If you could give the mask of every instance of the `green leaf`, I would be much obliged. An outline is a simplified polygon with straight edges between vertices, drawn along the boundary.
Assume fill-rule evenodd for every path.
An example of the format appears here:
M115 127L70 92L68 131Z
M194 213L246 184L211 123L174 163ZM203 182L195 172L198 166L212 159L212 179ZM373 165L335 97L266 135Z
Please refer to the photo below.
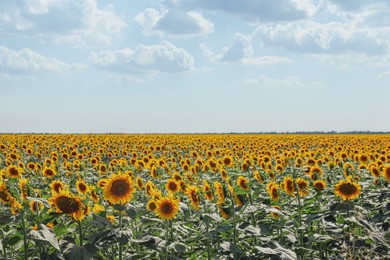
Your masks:
M93 214L93 221L91 221L91 224L95 225L99 227L106 227L113 228L111 221L104 217L98 215L94 213Z
M56 250L60 251L59 243L53 232L46 226L42 224L39 225L39 230L31 230L28 234L29 237L37 243L40 243L49 245L53 246Z
M127 215L133 220L136 218L137 213L136 208L132 205L128 204L127 206L126 204L125 210Z
M274 250L270 248L268 248L262 247L258 246L253 247L261 253L268 255L276 255L278 254L277 251Z
M0 224L7 224L15 221L16 219L17 218L13 215L7 214L5 215L1 215L0 218Z
M35 201L38 202L43 203L45 207L50 208L50 204L48 200L43 198L29 197L27 197L27 200L31 201Z
M239 186L236 186L234 189L234 195L239 196L237 195L242 195L249 194L249 191L244 190L244 189Z
M184 252L187 248L187 246L185 244L178 242L174 243L171 246L175 251L181 253L179 252Z
M94 255L96 250L95 246L88 244L84 246L77 246L73 244L69 244L69 245L64 251L64 255L66 260L87 260L92 259L92 258Z

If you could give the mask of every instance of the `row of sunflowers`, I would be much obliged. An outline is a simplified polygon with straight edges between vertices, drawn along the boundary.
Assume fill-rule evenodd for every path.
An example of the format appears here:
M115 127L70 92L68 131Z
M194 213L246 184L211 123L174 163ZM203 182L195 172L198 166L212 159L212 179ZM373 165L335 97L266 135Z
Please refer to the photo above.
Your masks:
M390 214L390 136L384 135L164 135L0 135L0 219L1 235L0 252L5 259L159 259L240 259L263 258L295 259L316 258L382 258L388 255Z

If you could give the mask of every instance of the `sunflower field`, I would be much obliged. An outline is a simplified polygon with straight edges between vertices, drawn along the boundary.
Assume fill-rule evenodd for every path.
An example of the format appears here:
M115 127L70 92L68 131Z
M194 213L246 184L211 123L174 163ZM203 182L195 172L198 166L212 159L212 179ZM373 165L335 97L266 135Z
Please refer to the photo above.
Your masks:
M0 135L0 251L2 259L388 259L390 243L390 135L318 135L266 134L123 135L27 135Z

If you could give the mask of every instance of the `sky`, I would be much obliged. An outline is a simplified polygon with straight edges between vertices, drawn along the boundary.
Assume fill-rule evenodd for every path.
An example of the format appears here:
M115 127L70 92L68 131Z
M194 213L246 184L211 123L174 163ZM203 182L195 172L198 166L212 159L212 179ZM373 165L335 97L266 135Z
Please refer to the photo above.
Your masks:
M195 133L329 131L390 131L390 0L380 0L157 0L111 1L103 0L0 0L0 133Z

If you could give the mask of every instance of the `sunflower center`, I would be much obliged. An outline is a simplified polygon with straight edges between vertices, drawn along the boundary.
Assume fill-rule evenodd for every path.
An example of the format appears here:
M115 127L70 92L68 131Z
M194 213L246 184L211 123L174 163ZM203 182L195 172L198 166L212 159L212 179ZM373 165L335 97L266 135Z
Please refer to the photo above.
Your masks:
M173 208L171 204L169 203L164 203L161 208L161 209L164 214L170 214L173 210Z
M5 202L10 200L8 198L8 197L6 192L2 191L0 193L0 199Z
M194 192L192 192L191 195L192 201L196 203L197 201L198 203L198 197L196 193Z
M75 199L64 196L60 196L62 197L57 198L56 202L56 206L64 213L70 214L73 213L77 212L79 209L79 205L77 201Z
M110 190L113 195L118 196L122 196L128 193L128 192L130 188L129 184L124 180L117 180L113 182Z
M12 167L12 168L9 169L9 173L11 176L15 176L19 175L19 171L17 169Z
M86 191L87 189L86 185L82 183L79 184L79 189L82 191Z
M344 184L340 187L340 191L342 194L349 195L354 194L357 190L356 186L354 184L350 183L346 183Z
M54 175L54 173L51 169L47 169L45 172L46 175L50 176Z
M173 182L170 182L169 185L169 190L174 191L177 189L177 184Z

